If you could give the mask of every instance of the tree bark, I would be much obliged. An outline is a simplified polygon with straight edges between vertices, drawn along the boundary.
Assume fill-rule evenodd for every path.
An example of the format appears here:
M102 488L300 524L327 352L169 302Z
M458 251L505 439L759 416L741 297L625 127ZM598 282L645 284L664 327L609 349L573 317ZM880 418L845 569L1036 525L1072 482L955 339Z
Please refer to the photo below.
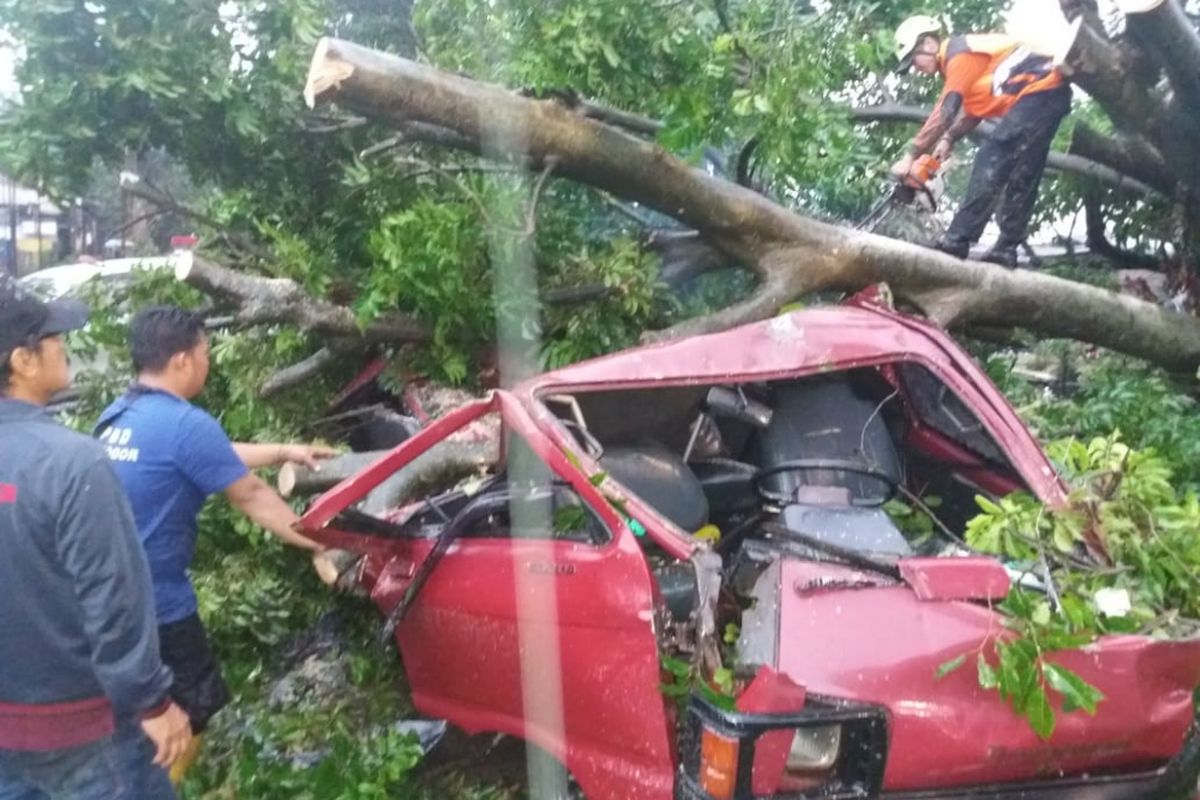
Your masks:
M1176 200L1200 196L1200 122L1196 121L1197 100L1200 96L1200 40L1174 0L1126 0L1121 4L1126 12L1127 35L1117 40L1109 40L1101 25L1074 0L1059 0L1064 12L1075 17L1070 40L1057 57L1065 73L1100 104L1120 132L1134 138L1142 137L1168 160L1174 189L1167 194ZM1159 80L1164 68L1175 92L1164 92Z
M1200 35L1176 0L1165 0L1128 2L1121 4L1127 19L1127 31L1139 44L1144 52L1165 71L1176 93L1176 99L1191 109L1200 108Z
M393 508L408 498L413 488L434 477L449 472L467 472L496 463L499 456L496 442L462 443L445 441L436 445L393 474L364 498L359 508L365 513L379 515ZM345 454L323 462L320 471L289 464L280 469L276 483L281 495L286 498L296 494L313 494L325 491L383 457L389 450Z
M181 260L176 269L176 279L187 282L214 298L227 301L237 307L232 319L236 325L252 326L286 322L319 333L342 338L374 342L411 342L428 340L429 333L423 324L408 315L397 313L382 316L366 326L361 326L350 309L312 298L297 284L289 279L267 278L239 273L197 257L193 256Z
M1079 121L1074 128L1068 148L1069 153L1109 166L1119 173L1143 183L1169 199L1175 194L1176 180L1163 156L1150 143L1139 137L1119 136L1107 136L1098 132L1085 123Z
M1131 77L1139 74L1137 59L1140 54L1131 49L1108 40L1103 31L1082 20L1076 20L1073 38L1059 57L1064 71L1102 106L1118 128L1135 133L1146 132L1151 134L1152 139L1158 139L1168 118L1166 106L1150 86Z
M263 382L259 389L259 394L262 398L266 399L281 393L310 379L317 375L337 360L338 354L333 347L322 347L311 356L286 368L280 370Z
M1167 312L1143 301L1045 275L964 262L927 249L801 217L754 192L690 166L658 146L564 109L560 104L523 98L503 89L338 40L323 39L316 49L304 95L312 105L334 102L358 114L394 123L424 122L448 129L476 143L521 142L520 152L492 152L492 158L523 158L536 167L553 160L556 177L571 178L665 213L700 232L704 239L760 277L758 292L747 301L659 334L669 336L715 330L768 316L797 297L820 289L854 290L885 281L898 300L918 309L945 327L1025 327L1045 335L1081 339L1178 369L1194 370L1200 362L1200 319Z

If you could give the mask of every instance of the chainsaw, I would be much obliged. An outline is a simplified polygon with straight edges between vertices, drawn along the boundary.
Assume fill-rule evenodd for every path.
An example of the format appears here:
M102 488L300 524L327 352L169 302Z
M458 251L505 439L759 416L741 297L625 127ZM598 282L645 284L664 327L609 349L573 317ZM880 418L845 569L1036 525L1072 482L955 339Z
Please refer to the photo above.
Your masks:
M944 192L944 180L941 173L942 162L930 154L925 154L916 159L907 175L893 178L893 184L887 195L875 205L864 219L855 226L858 230L874 231L898 209L914 207L926 213L931 213L936 210L939 201Z

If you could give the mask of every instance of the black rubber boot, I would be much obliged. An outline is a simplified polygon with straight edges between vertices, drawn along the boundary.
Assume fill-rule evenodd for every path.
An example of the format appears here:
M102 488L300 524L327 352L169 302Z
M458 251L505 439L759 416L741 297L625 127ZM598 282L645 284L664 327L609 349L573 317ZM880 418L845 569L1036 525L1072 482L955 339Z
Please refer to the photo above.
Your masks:
M970 243L964 240L946 237L942 237L933 243L932 248L951 256L960 259L965 259L969 253L970 249Z
M980 257L981 261L999 265L1007 269L1015 269L1018 264L1018 254L1016 245L1012 246L997 244Z

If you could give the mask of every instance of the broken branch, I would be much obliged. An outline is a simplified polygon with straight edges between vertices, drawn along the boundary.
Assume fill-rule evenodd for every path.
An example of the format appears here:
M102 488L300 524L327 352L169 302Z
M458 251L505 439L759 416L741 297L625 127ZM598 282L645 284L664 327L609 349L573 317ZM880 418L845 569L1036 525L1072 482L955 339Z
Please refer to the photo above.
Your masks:
M338 356L333 347L323 347L307 358L287 368L280 370L263 382L259 389L259 396L265 399L272 397L302 383L318 374L337 360Z
M362 341L381 342L425 341L430 334L423 324L406 314L394 313L383 316L361 327L350 309L315 299L307 294L294 281L284 278L267 278L239 273L190 254L176 266L176 278L192 285L211 296L228 301L238 308L233 318L237 325L252 326L288 322L310 331Z

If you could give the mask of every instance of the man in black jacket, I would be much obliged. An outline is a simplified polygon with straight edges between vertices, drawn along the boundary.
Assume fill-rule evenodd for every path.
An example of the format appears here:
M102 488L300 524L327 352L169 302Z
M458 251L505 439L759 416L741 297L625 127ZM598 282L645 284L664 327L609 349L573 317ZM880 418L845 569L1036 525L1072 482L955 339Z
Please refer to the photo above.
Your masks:
M73 302L43 303L23 292L8 276L0 276L0 548L0 800L156 800L175 797L164 769L185 750L191 737L186 716L170 699L171 674L160 659L149 574L124 494L99 443L56 424L43 409L52 396L70 383L62 334L85 324L87 309Z

